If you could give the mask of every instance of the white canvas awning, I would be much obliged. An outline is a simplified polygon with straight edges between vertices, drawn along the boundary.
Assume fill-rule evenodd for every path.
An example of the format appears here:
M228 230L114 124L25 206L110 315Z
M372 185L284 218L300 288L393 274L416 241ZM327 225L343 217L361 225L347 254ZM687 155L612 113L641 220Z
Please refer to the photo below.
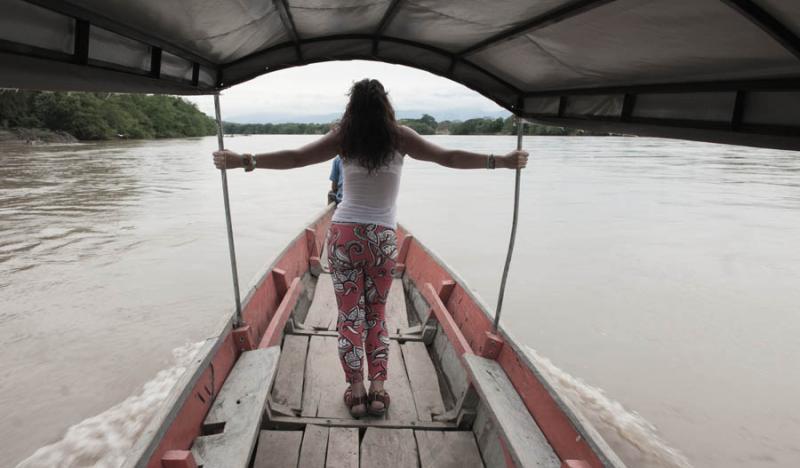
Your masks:
M361 59L403 64L444 76L479 92L515 114L543 122L590 129L800 150L800 3L796 0L555 0L177 0L0 0L0 86L38 89L183 94L209 94L280 69L322 61Z

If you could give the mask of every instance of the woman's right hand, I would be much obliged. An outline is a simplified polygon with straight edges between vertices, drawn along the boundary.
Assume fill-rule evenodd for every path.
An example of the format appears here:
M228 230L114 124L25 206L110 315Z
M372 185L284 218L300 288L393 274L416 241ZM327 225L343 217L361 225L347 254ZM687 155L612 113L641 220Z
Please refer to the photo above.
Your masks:
M227 150L213 151L213 161L215 166L219 169L230 169L243 167L243 156L237 153Z
M528 159L529 153L523 150L515 150L502 157L502 167L510 169L521 169L526 167Z

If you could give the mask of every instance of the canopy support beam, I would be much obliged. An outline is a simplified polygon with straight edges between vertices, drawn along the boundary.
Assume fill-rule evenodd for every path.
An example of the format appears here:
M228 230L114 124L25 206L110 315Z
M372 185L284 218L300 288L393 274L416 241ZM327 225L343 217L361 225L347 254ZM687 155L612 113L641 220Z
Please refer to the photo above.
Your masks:
M301 42L294 23L288 6L285 0L274 0L274 3L279 13L281 20L291 39L294 44L298 60L302 61L303 59L301 47Z
M774 39L791 54L800 59L800 38L783 24L751 0L720 0L735 10Z
M229 252L232 274L236 312L235 323L235 327L240 327L244 325L242 315L237 266L232 225L226 168L221 168L221 177L227 229ZM220 151L224 150L223 127L220 108L219 93L215 93L214 97L215 113L217 128L218 147Z
M393 0L387 9L380 22L379 25L374 34L375 37L373 41L372 52L373 56L377 56L378 45L382 35L396 15L399 9L400 0Z
M113 20L62 0L23 0L29 3L57 13L90 23L94 26L100 27L115 33L167 51L190 62L196 62L211 68L216 68L215 64L208 60L179 46L157 38Z
M601 95L624 94L671 93L717 92L747 90L790 91L800 90L800 76L795 77L767 79L735 80L664 83L623 86L544 90L524 93L523 98L578 95Z
M513 39L523 34L537 30L579 15L609 3L615 0L577 0L539 15L511 28L496 34L461 50L457 55L460 58L470 54L474 53L501 42Z
M515 186L514 203L512 227L507 255L502 276L498 299L493 326L494 333L498 330L502 309L506 284L514 247L518 221L521 169L517 168L515 172ZM521 117L517 117L517 150L521 150L523 141L524 129L524 121Z
M258 61L276 51L293 46L294 42L285 42L263 50L255 52L245 57L221 65L220 70L224 74L227 69L251 61ZM522 96L523 91L514 85L490 71L464 58L458 60L463 64L470 67L505 87L508 91L516 96ZM455 56L451 53L439 48L426 44L400 38L382 36L378 39L382 42L390 42L418 48L446 57L452 60ZM343 40L375 40L375 36L371 34L337 34L333 35L298 40L300 45ZM224 88L227 88L265 74L260 68L258 72L239 77L234 80L226 80ZM372 60L378 60L389 63L397 63L413 67L413 63L404 63L394 60L387 60L374 56L363 56L359 55L339 58L345 60L355 59ZM299 60L295 63L287 63L271 68L267 73L296 66L300 66L326 60L305 61ZM470 88L514 112L511 106L505 105L496 98L485 92L475 88ZM416 67L447 78L454 79L438 71L417 66Z

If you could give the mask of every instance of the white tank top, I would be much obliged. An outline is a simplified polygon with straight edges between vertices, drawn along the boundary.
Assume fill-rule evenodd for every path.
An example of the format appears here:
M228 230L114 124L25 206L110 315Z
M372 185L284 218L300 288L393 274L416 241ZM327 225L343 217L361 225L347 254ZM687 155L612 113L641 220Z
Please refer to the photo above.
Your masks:
M396 201L398 195L404 156L396 151L388 166L379 168L375 173L369 174L367 169L361 166L357 161L342 159L343 175L343 197L332 218L332 222L347 222L369 224L376 224L395 229L397 212Z

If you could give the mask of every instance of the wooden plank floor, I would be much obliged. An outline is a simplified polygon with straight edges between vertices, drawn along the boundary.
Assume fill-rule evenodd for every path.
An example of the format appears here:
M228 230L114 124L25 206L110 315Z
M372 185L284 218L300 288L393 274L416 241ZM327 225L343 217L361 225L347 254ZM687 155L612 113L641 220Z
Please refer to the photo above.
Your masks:
M337 310L337 304L333 286L333 282L329 274L321 274L318 278L312 303L310 307L303 326L308 329L332 330L336 330Z
M285 336L276 379L271 396L271 402L275 408L287 409L304 418L337 419L352 419L343 402L342 394L347 386L338 356L338 339L325 326L335 320L337 312L330 276L324 274L319 277L315 295L315 301L311 306L302 335L289 334ZM435 367L428 349L422 342L399 342L393 338L390 343L388 377L386 388L393 399L384 419L403 425L415 422L429 422L433 420L432 416L443 413L445 409ZM402 281L395 278L387 305L387 322L394 331L408 326L408 320ZM365 378L367 374L367 362L365 357L363 362Z
M393 399L385 417L353 420L341 399L346 385L338 354L338 338L330 334L330 324L335 323L337 312L329 275L324 274L319 277L315 295L302 335L286 335L270 403L294 411L296 416L274 417L268 430L261 430L254 466L297 466L307 468L354 468L377 467L468 468L484 466L476 439L472 431L455 431L452 425L440 430L446 423L431 422L433 416L445 412L445 407L434 364L428 348L422 342L391 339L388 378L385 386ZM387 322L392 333L409 325L402 282L395 279L387 306ZM359 427L341 427L356 423Z
M360 438L357 428L323 427L309 424L300 430L262 430L259 437L259 444L255 457L254 468L272 467L329 468L480 468L484 466L476 439L472 431L439 431L407 429L395 429L368 427Z

